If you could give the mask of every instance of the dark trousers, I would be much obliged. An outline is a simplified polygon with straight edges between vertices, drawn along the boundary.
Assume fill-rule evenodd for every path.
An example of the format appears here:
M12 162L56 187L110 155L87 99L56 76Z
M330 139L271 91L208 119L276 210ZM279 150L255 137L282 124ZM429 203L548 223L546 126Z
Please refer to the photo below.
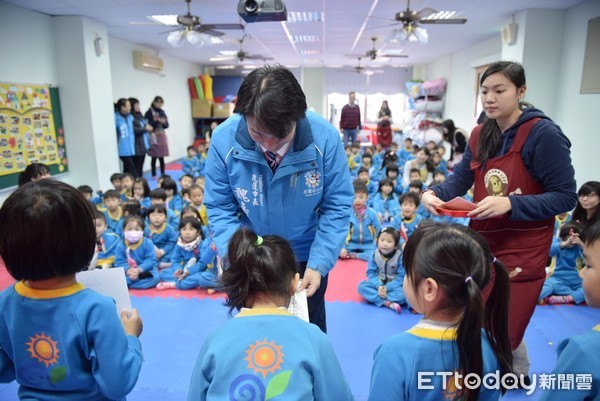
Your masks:
M140 156L133 156L133 160L135 167L135 172L134 176L137 178L143 176L143 167L145 158L145 154Z
M155 175L156 177L156 162L158 158L160 165L161 175L164 175L165 173L165 165L164 158L162 157L152 157L151 162L151 170L153 178Z
M136 166L134 161L135 157L136 156L120 156L120 158L123 164L123 167L124 173L129 173L133 175L135 178L136 174Z
M324 298L327 287L328 279L328 275L321 277L321 283L319 288L312 296L308 298L308 309L310 322L316 325L325 333L327 332L326 321L325 299ZM303 276L306 269L306 262L301 262L299 265L299 272L302 279Z

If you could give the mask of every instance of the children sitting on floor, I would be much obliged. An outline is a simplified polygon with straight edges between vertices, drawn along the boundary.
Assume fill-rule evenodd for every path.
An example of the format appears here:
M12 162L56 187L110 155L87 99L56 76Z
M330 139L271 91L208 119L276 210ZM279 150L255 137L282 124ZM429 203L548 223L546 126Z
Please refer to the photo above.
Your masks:
M155 252L157 263L158 270L171 266L171 256L178 238L178 233L171 225L167 224L167 211L164 205L153 205L148 209L147 216L149 223L145 230L145 236L151 240L155 247Z
M201 162L197 156L197 152L194 146L187 146L187 156L182 159L182 169L183 173L195 177L200 174L200 166Z
M416 213L416 212L420 202L418 195L413 192L408 192L400 196L399 201L401 212L392 219L391 226L397 230L403 229L409 238L416 229L424 218Z
M367 301L380 307L385 306L399 313L401 312L401 304L405 304L406 300L403 289L404 269L402 265L401 250L399 249L400 239L399 233L394 228L386 227L379 232L377 239L377 248L369 260L367 270L367 280L359 283L358 291Z
M103 193L103 199L106 209L104 213L106 218L107 229L109 232L118 233L120 232L120 227L123 221L121 205L121 195L115 190L109 190Z
M400 213L400 207L398 198L394 192L393 183L390 179L386 178L379 182L379 188L377 193L375 194L370 202L372 207L377 213L382 224L388 223L392 221L394 217Z
M95 210L96 243L97 257L95 266L90 266L90 268L98 268L103 269L112 268L115 260L115 250L121 239L116 233L109 232L107 231L106 218L102 212Z

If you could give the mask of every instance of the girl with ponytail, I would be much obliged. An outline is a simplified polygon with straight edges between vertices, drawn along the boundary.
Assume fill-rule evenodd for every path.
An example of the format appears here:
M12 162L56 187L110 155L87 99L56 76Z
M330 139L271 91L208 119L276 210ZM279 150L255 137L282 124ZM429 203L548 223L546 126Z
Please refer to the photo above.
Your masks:
M502 263L494 258L485 242L476 232L461 225L433 223L419 226L405 245L403 260L405 269L404 288L407 300L412 307L425 316L418 324L406 332L387 339L376 351L371 380L370 400L459 400L464 401L487 400L498 400L505 391L498 382L477 385L476 377L482 380L490 372L498 380L511 371L512 356L508 336L508 301L509 279L507 270ZM495 278L486 304L482 289L490 282L493 274Z
M188 400L264 400L266 395L273 397L280 394L282 399L351 401L353 397L329 339L317 326L304 321L288 312L290 301L298 286L299 276L296 259L287 240L277 236L262 237L243 227L233 235L228 245L227 262L228 267L221 276L221 288L227 295L230 316L235 309L241 311L222 328L208 337L201 349L191 380Z

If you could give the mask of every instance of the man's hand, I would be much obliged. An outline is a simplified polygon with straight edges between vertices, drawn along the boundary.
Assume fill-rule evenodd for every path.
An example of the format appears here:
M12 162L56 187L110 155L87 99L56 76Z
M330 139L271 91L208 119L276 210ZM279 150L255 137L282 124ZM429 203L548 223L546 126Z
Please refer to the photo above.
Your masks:
M308 268L306 268L304 275L302 279L302 283L298 290L299 291L306 290L307 297L310 297L319 289L321 281L321 274L315 270Z

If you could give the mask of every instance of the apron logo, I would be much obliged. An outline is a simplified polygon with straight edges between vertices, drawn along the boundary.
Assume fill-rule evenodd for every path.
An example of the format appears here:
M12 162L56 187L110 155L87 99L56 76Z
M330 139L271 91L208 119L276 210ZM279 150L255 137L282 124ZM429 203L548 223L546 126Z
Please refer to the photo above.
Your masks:
M484 180L487 193L491 196L505 196L505 192L508 186L508 179L506 175L502 170L496 169L490 169L485 175Z

